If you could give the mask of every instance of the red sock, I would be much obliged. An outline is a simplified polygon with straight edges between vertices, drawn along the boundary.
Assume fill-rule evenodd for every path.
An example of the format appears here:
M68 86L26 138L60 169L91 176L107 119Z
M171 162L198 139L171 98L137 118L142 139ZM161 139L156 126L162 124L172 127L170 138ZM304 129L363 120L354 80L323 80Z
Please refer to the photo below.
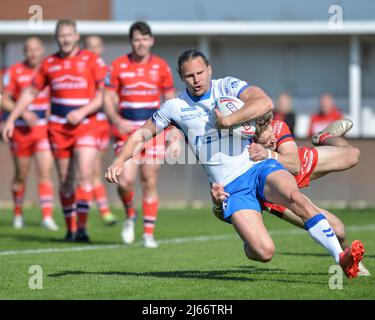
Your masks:
M103 184L100 184L93 188L93 196L96 201L98 207L101 215L104 216L107 212L111 211L109 209L108 203L106 190Z
M122 201L126 212L126 217L129 219L135 219L136 217L136 211L134 207L133 201L134 195L134 191L127 191L123 192L122 190L118 189L118 191L120 195Z
M77 211L78 219L78 228L81 229L85 229L86 227L88 215L90 207L90 202L92 201L93 193L92 188L93 187L89 186L84 187L78 186L76 192Z
M16 216L20 216L24 213L23 212L22 208L23 202L25 191L25 187L22 183L22 185L13 185L12 188L12 192L14 204L14 215Z
M332 135L328 133L326 133L322 134L319 138L319 145L324 145L326 140L330 138L334 138L333 137Z
M75 193L73 192L61 192L60 190L60 198L61 204L62 206L67 228L67 230L71 232L76 232L77 230L76 213L76 206Z
M43 219L47 218L52 216L53 208L53 188L52 184L48 183L40 183L38 186L40 205Z
M143 211L143 215L144 233L146 234L150 234L152 235L154 233L156 218L157 220L158 208L159 203L158 199L154 200L154 199L151 200L143 199L142 205Z

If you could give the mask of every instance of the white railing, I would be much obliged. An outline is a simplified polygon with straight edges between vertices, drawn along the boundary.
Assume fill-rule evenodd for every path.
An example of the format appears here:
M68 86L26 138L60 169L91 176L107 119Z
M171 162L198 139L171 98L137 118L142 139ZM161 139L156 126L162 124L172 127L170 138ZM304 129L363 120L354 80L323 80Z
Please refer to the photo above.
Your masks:
M283 35L287 36L300 35L368 35L375 34L375 21L346 21L344 20L340 26L333 26L327 21L259 21L255 22L245 21L149 21L155 35L170 36L205 36L228 35ZM39 24L34 24L24 20L4 20L0 22L0 36L25 35L31 34L46 35L50 35L54 33L56 21L52 20L45 21ZM77 21L79 32L83 34L90 34L94 33L99 35L116 36L121 36L127 33L132 22L104 21L86 21Z

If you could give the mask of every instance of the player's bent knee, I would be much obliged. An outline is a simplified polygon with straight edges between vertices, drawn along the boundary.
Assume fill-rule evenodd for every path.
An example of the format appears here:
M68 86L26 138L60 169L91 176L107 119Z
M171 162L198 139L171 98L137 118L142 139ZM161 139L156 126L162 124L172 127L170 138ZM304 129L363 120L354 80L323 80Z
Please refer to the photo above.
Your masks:
M253 250L251 250L249 246L245 244L244 250L246 255L248 259L257 261L265 263L271 261L274 255L275 250L274 243L269 243L271 244L263 245L260 247Z

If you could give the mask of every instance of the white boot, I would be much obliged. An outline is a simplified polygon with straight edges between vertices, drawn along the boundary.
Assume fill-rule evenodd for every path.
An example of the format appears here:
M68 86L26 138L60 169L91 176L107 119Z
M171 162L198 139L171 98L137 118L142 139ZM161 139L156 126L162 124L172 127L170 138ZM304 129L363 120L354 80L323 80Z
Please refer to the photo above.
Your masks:
M135 226L134 219L126 219L125 223L124 221L122 232L121 235L124 243L126 244L130 244L134 242L135 236L135 230L134 232Z
M23 217L21 216L15 216L13 222L13 227L16 229L22 229L25 225L23 219Z
M325 133L328 133L334 137L340 137L342 136L350 130L353 126L353 122L349 119L343 119L341 120L337 120L332 123L320 132L314 135L311 139L312 144L316 146L319 146L320 144L319 140L321 135Z
M56 231L60 229L59 228L55 222L52 217L47 217L42 220L42 227L52 231Z
M155 240L153 235L151 234L144 234L143 237L144 247L149 248L157 248L158 246L158 245Z

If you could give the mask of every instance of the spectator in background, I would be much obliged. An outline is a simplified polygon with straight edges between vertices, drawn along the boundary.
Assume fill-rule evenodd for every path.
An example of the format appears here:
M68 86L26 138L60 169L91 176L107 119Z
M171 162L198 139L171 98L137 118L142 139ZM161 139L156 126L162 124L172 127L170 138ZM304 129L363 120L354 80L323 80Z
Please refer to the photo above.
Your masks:
M292 109L292 101L291 97L288 93L284 92L284 93L280 94L278 98L276 106L276 110L274 112L274 120L277 120L286 122L293 136L294 136L295 120L295 115Z
M310 122L309 133L309 137L312 137L313 135L318 133L328 126L331 123L335 121L343 118L343 114L341 112L337 107L332 95L328 93L324 93L320 98L320 108L318 113L311 115Z

